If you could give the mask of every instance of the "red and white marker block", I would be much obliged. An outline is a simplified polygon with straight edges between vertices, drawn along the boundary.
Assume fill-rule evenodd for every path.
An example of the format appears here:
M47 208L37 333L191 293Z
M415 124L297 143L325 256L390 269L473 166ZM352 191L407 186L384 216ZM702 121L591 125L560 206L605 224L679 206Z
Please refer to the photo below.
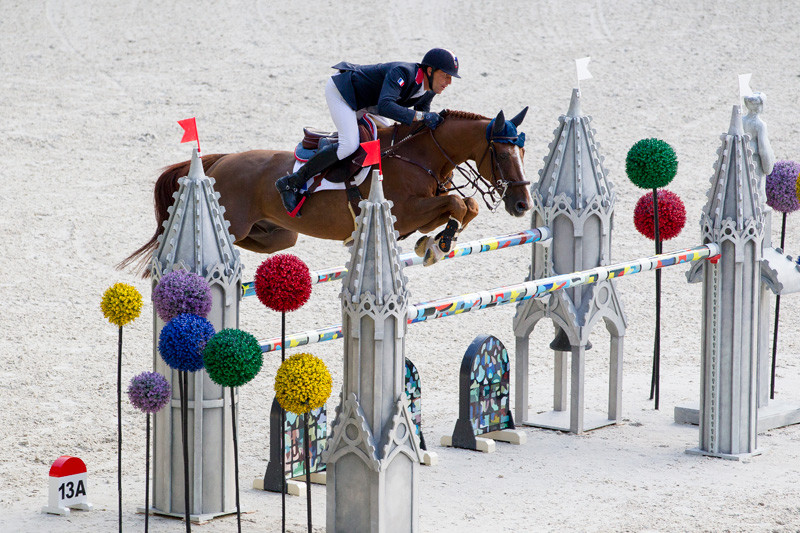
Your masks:
M69 515L70 509L91 510L93 505L87 501L87 470L84 462L79 458L64 455L58 458L53 464L49 472L49 490L48 505L42 508L43 513L63 515Z

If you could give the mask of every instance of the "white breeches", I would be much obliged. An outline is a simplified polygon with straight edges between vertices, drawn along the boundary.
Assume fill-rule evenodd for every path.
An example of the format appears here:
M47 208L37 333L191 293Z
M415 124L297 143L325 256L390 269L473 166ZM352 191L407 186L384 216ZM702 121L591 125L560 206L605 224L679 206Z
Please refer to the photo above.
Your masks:
M338 132L338 140L337 157L341 160L355 152L358 148L360 143L358 126L357 121L357 113L347 103L344 99L331 78L329 78L325 87L325 95L331 116Z

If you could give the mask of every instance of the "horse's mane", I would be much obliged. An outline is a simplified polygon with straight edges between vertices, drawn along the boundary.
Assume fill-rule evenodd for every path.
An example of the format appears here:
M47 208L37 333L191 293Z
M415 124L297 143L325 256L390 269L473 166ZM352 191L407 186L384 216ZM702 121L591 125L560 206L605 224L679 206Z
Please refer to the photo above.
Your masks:
M490 120L489 118L476 113L464 111L445 109L440 112L440 113L444 120L448 118L466 120ZM394 126L390 126L386 128L379 126L379 130L394 128ZM413 125L401 125L405 128L411 128L416 127Z
M478 114L464 111L454 110L445 109L440 113L443 118L451 118L471 120L489 120L488 117L483 116Z

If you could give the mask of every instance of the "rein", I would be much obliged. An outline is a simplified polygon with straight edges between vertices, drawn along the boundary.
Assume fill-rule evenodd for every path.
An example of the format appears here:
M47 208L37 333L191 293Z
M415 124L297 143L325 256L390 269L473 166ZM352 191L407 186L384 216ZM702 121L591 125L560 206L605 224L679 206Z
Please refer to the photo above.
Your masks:
M414 165L423 170L437 182L437 195L444 194L450 192L456 192L465 198L480 193L487 208L494 213L502 201L509 187L530 185L530 181L511 181L506 179L497 160L495 141L510 141L515 139L504 137L492 137L489 141L485 150L476 167L480 167L488 153L491 159L491 179L484 178L468 161L464 162L465 169L460 165L456 164L436 139L432 130L428 129L434 144L447 161L453 166L475 191L469 196L462 192L466 185L456 186L453 182L453 173L445 181L440 181L439 176L424 165L400 154L396 153L396 148L405 142L416 136L424 130L426 126L420 125L399 141L395 143L395 139L399 128L395 125L391 141L390 147L382 152L381 157L392 157ZM499 177L494 176L496 168Z

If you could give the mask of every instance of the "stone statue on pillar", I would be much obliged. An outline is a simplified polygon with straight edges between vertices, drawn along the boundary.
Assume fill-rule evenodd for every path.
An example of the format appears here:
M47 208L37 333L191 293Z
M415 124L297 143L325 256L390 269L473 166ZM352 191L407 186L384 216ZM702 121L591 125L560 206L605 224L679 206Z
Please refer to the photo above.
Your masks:
M763 110L767 95L758 91L752 94L744 97L744 102L748 112L742 119L744 131L750 138L750 146L752 151L755 170L759 185L759 194L761 202L765 205L766 200L765 183L765 177L772 172L776 160L770 144L767 132L767 127L759 115Z

